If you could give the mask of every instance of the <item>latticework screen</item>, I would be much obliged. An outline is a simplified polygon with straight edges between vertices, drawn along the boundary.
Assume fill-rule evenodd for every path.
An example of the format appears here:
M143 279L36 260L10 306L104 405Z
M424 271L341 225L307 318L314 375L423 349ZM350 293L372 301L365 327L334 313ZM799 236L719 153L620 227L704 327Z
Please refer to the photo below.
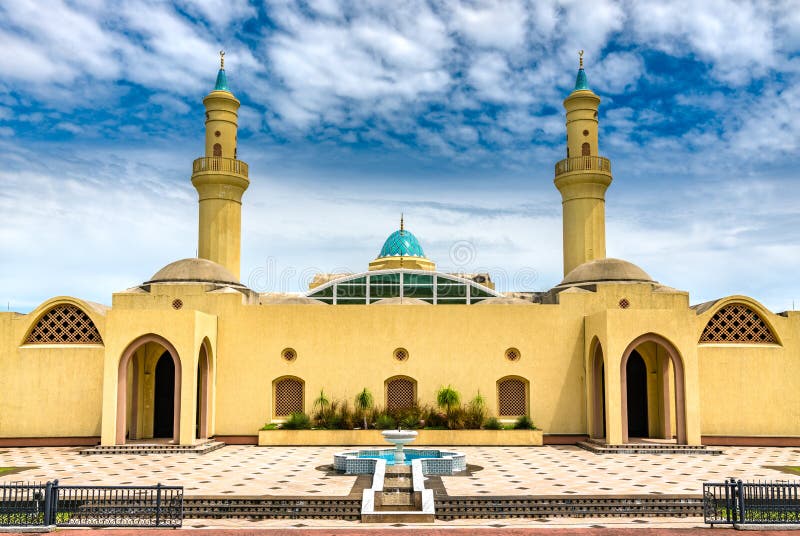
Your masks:
M700 339L699 343L742 343L746 344L771 343L778 343L775 335L759 314L744 304L730 304L716 312L706 326Z
M510 378L498 381L498 412L500 416L521 416L527 414L527 401L526 384L522 379Z
M388 410L410 408L414 406L416 397L415 388L415 382L409 379L403 378L397 378L388 382L386 388L386 406Z
M97 328L90 318L82 309L70 304L62 304L55 306L44 314L36 323L26 339L25 344L103 344L102 339Z
M274 388L274 398L275 416L288 416L294 413L303 413L304 401L303 383L297 379L291 378L285 378L276 382Z

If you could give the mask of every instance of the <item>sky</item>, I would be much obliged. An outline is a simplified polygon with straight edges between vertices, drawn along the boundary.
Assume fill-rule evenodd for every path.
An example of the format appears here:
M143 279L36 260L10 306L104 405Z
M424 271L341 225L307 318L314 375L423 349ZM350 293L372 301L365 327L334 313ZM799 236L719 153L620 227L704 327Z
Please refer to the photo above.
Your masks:
M488 271L501 291L544 291L562 280L561 198L553 183L553 164L566 156L563 100L574 86L578 50L583 50L589 85L600 97L600 153L611 159L614 180L606 195L607 255L635 262L662 284L688 291L692 305L737 293L751 296L776 312L800 307L800 14L796 0L481 1L477 0L325 0L248 2L243 0L116 1L0 0L0 305L24 313L51 297L65 294L110 305L112 293L140 284L168 262L197 255L197 195L190 183L191 162L204 152L202 97L212 89L222 48L230 90L241 100L238 157L250 164L250 186L243 199L242 282L260 292L304 290L315 272L365 271L404 212L406 225L441 271Z

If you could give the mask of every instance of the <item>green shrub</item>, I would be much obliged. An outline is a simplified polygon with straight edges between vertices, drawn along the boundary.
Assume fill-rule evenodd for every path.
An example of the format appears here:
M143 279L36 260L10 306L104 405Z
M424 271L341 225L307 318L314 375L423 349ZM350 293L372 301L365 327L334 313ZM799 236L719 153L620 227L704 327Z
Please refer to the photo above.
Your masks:
M426 428L441 429L446 428L447 424L447 417L444 413L437 410L433 408L427 408L427 410L423 420Z
M368 430L368 422L367 415L374 405L374 399L372 393L365 387L355 396L355 405L358 415L363 422L363 428Z
M463 413L463 424L465 429L480 429L487 417L487 412L483 396L478 393L469 403Z
M535 430L536 428L533 422L529 416L523 415L518 418L514 425L514 429Z
M392 429L396 427L396 423L395 419L391 416L386 414L379 414L375 420L375 424L374 425L376 429L385 430Z
M281 426L282 429L292 430L296 430L311 429L311 420L309 416L304 413L292 413L288 418Z
M504 429L503 424L495 417L490 417L485 421L484 425L484 429L491 430L500 430Z
M395 409L385 412L389 415L399 424L406 429L414 429L419 427L421 422L424 418L424 409L415 403L414 405L408 408L403 408Z
M355 426L356 419L354 414L351 410L347 401L340 402L336 401L331 404L332 413L328 420L329 428L333 429L348 430L352 430Z
M260 429L263 431L272 430L276 430L280 428L279 424L273 423L267 423ZM0 467L0 474L2 474L2 470Z

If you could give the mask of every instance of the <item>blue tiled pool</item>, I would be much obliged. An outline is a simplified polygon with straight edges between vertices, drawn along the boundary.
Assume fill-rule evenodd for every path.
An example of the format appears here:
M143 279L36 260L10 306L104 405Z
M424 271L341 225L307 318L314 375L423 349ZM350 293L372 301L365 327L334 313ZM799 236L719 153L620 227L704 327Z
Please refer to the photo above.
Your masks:
M405 450L405 458L404 465L411 465L412 460L417 459L440 458L440 452L436 450L422 451ZM378 458L386 461L387 466L395 465L394 454L394 450L383 450L376 452L359 452L358 458Z

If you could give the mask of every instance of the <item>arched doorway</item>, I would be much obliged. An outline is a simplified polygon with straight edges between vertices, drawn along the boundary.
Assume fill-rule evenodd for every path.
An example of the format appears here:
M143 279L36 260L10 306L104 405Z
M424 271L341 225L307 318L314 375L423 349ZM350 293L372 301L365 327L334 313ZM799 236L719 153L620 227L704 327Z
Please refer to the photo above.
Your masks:
M626 367L626 382L628 437L638 437L645 438L649 437L648 414L647 368L643 359L639 353L634 350L628 359Z
M596 342L592 363L593 417L591 432L592 437L598 439L606 437L605 378L603 349L600 344Z
M147 439L157 437L170 438L175 444L179 443L180 415L181 368L180 359L173 345L159 335L149 334L140 337L130 343L123 353L119 361L117 381L117 406L115 444L125 444L128 439ZM153 407L153 411L144 411L149 407Z
M210 398L211 394L210 389L211 360L207 346L207 341L204 341L200 351L197 368L195 425L196 431L195 437L198 439L205 439L209 437L210 405Z
M676 439L678 444L687 444L685 404L685 380L683 361L676 347L665 338L656 334L650 333L641 336L630 343L624 353L620 365L622 437L622 442L627 443L630 437L645 437L667 439ZM650 375L654 376L654 381L649 381Z
M155 369L155 380L153 414L153 438L170 438L173 436L174 423L174 406L175 402L174 398L175 384L175 367L172 359L168 352L164 352L158 360Z

